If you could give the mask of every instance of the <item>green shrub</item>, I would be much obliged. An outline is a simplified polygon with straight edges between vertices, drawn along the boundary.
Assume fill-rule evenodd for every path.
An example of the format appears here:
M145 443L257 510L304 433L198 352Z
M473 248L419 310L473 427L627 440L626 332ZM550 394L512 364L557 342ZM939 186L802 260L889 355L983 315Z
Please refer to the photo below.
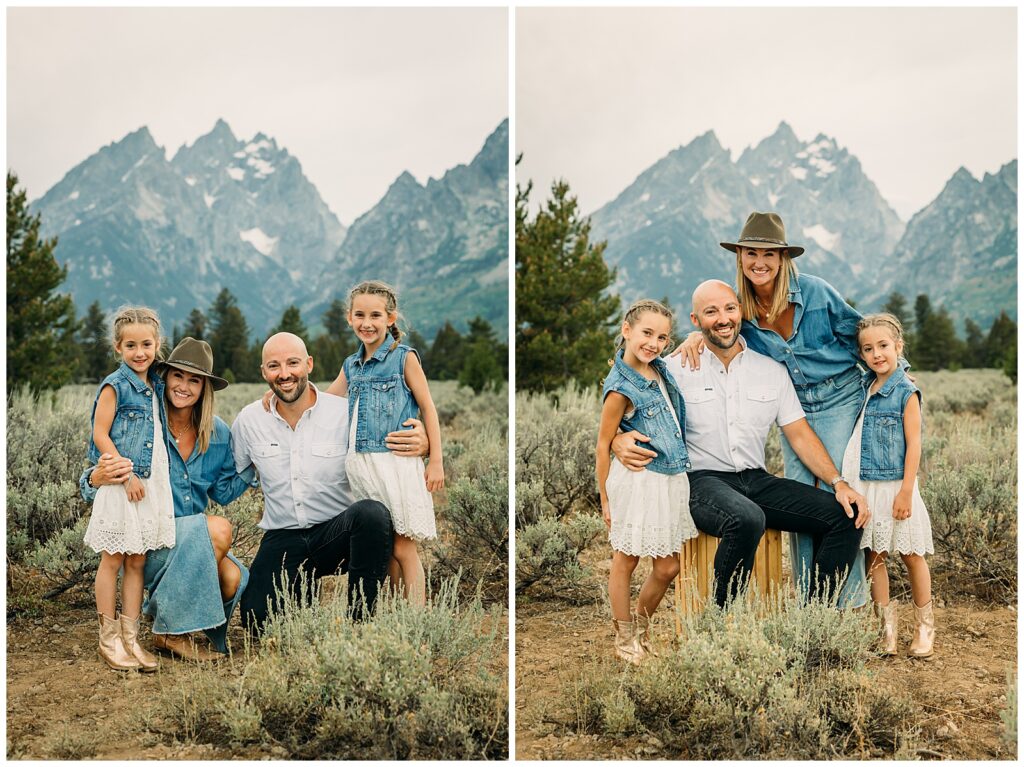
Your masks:
M591 574L579 561L579 556L597 537L606 531L601 518L587 514L580 514L559 520L549 516L541 516L537 522L518 529L516 533L516 595L523 594L529 590L536 596L554 596L570 602L585 602L595 600L601 593L588 582Z
M591 666L589 679L578 680L572 689L582 730L611 735L654 735L663 746L663 757L687 759L820 759L892 756L907 745L913 711L909 699L879 691L863 665L875 633L866 616L817 604L802 608L793 599L785 599L767 614L741 601L725 612L713 605L686 619L684 636L672 650L638 668L600 672Z
M342 599L323 605L317 600L290 600L282 611L271 617L259 646L252 650L242 675L189 675L180 687L164 690L163 697L168 716L167 735L216 744L281 744L291 758L342 759L502 759L508 756L508 712L503 663L506 646L500 607L485 612L478 599L460 605L455 584L447 581L421 610L402 600L383 598L372 621L352 623Z
M594 455L600 412L600 398L595 390L570 387L557 393L557 399L543 394L518 393L516 401L516 473L517 491L520 483L539 489L536 506L517 508L516 528L537 522L542 513L559 518L571 512L600 509L594 473Z

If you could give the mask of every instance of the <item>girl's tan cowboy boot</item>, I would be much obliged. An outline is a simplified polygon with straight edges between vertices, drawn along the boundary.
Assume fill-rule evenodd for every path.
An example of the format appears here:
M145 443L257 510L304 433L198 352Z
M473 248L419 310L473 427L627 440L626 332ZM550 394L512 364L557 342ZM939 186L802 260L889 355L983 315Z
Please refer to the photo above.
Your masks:
M115 618L111 618L98 612L99 626L99 655L112 670L119 671L126 671L139 670L140 664L136 659L125 647L122 639L120 621Z
M921 608L914 604L915 626L913 639L910 646L909 655L914 658L927 658L932 656L934 652L933 648L935 636L935 625L932 600Z
M160 665L156 656L145 650L137 641L141 621L141 617L129 618L122 613L120 617L121 634L125 649L132 655L137 662L140 670L147 673L156 671Z
M637 642L646 655L658 657L657 652L653 649L650 639L650 620L649 616L637 613L634 618L636 624Z
M875 615L880 617L881 632L878 652L885 656L893 656L897 654L898 631L898 613L896 600L890 600L889 604L884 606L874 602Z
M619 621L612 619L616 634L615 639L615 656L634 665L640 665L645 653L638 641L636 631L636 623L632 621Z

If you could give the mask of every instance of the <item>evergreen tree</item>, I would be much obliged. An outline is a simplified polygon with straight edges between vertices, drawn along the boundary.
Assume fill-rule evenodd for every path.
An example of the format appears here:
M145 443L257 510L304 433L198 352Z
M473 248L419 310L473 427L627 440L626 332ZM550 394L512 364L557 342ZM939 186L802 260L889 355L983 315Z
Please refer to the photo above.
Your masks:
M908 307L906 298L901 293L894 291L888 298L886 304L882 307L882 311L890 313L897 317L903 327L905 344L909 353L913 353L915 347L913 319Z
M501 366L497 356L498 344L492 326L481 317L478 316L469 322L469 332L465 340L465 352L458 378L460 385L467 386L473 389L477 395L490 385L496 384L502 380Z
M425 370L429 370L428 377L434 380L452 380L457 378L462 366L464 351L464 339L447 320L444 325L438 330L432 345L425 366Z
M82 351L80 373L85 381L98 383L118 365L112 346L111 333L104 313L98 300L90 304L82 324L78 341Z
M912 360L915 369L924 370L956 369L960 367L964 350L962 341L956 336L954 324L945 307L941 307L936 311L932 309L928 295L920 294L915 301L915 349Z
M1017 325L1003 310L993 323L985 340L985 352L986 366L1004 369L1007 358L1011 355L1016 359L1017 331Z
M254 358L250 345L248 324L237 304L237 300L228 288L223 288L215 300L208 313L210 332L209 342L214 356L214 374L219 375L231 381L259 381L258 358ZM225 372L231 371L230 378Z
M335 298L321 319L325 331L312 341L309 350L314 359L314 379L321 382L334 381L345 359L356 350L357 344L347 320L347 311L344 303L341 299Z
M966 318L964 322L965 336L965 345L963 363L964 368L982 368L988 366L986 340L980 327L970 318Z
M915 369L922 370L937 370L937 355L934 348L934 338L930 337L927 332L928 325L932 320L933 313L929 297L924 294L919 294L915 300L914 311L914 333L913 356L911 360Z
M56 292L66 276L66 269L58 264L53 254L58 239L40 240L40 216L28 213L26 191L16 189L18 181L15 174L7 172L7 350L7 395L9 400L16 388L26 386L34 393L47 389L56 389L69 381L74 373L76 361L63 344L75 331L76 324L72 299L67 295Z
M576 378L586 384L596 383L605 372L620 308L618 295L603 295L613 282L615 274L604 262L603 255L606 243L590 243L590 222L579 216L576 198L571 196L567 182L559 181L552 184L551 197L531 222L528 217L528 202L531 186L517 187L516 212L516 320L515 336L517 388L538 391L551 391Z
M189 315L182 333L182 337L188 336L198 340L206 340L207 324L207 319L201 310L194 308Z
M283 314L279 325L271 331L271 334L282 332L289 332L301 338L305 341L308 339L308 329L302 320L299 308L293 304L287 307Z

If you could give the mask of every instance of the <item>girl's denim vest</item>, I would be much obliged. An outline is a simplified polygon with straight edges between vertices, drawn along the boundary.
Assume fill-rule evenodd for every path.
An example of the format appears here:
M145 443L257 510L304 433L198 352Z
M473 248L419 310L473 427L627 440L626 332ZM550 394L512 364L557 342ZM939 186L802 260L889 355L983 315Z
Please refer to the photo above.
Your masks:
M895 371L877 393L870 395L865 408L861 444L860 479L865 480L897 480L903 478L906 447L904 428L904 411L909 398L915 394L920 395L919 389L907 378L905 367ZM865 374L865 389L874 381L874 374Z
M153 398L157 397L158 406L163 432L167 434L165 408L163 400L165 384L162 378L156 374L149 376L153 381L153 389L149 388L126 363L122 363L118 369L103 380L98 387L90 421L94 426L96 405L101 390L108 385L114 389L117 401L115 416L110 429L110 436L121 457L128 458L134 463L134 471L140 478L148 478L151 473L153 446L155 430L153 415ZM89 463L95 466L101 455L94 442L91 429L88 456Z
M656 451L658 455L645 468L663 474L678 474L689 470L691 466L685 440L685 407L683 398L673 378L662 359L656 358L651 364L664 380L669 399L678 419L678 424L656 381L645 378L623 361L623 351L619 350L615 358L613 368L604 382L602 399L606 398L609 392L615 391L628 398L633 406L633 414L622 419L620 427L624 433L635 430L650 438L650 443L638 443L643 447Z
M364 346L360 344L359 349L344 361L343 366L348 388L350 424L354 414L356 399L359 403L359 417L356 427L355 452L389 452L384 440L388 432L401 430L403 421L417 416L419 408L411 391L405 382L404 369L406 354L417 351L401 343L392 350L386 340L370 358L363 362Z

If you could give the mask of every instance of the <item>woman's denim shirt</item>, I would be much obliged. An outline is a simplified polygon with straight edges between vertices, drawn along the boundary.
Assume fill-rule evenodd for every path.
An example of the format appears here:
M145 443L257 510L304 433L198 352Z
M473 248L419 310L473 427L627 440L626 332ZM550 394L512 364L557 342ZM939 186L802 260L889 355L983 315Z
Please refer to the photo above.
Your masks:
M857 323L863 318L829 283L817 277L801 274L790 285L789 301L795 304L792 336L786 340L773 330L760 328L757 320L742 322L741 333L750 348L785 365L794 384L798 390L838 376L856 367L858 363Z
M363 363L364 347L361 343L359 349L344 361L343 366L348 388L350 424L353 416L357 398L359 403L359 417L356 427L355 452L388 452L385 439L389 432L402 430L404 421L417 416L420 409L405 381L404 368L407 353L416 351L407 345L399 344L392 350L386 341Z
M907 401L915 394L920 395L919 389L907 378L905 369L901 368L894 372L877 393L869 396L865 408L861 444L860 479L865 480L897 480L903 478L906 449L906 442L904 430L904 414ZM865 388L873 382L874 374L865 374Z
M126 363L122 363L118 369L101 382L97 390L90 422L94 426L96 406L101 389L109 385L114 389L117 401L115 414L110 431L110 437L121 457L130 459L134 465L134 471L139 477L148 478L151 472L154 432L153 398L157 397L159 415L163 431L167 432L165 409L163 400L165 384L161 377L152 375L153 389L149 388ZM99 461L100 453L94 442L91 428L88 455L89 463L94 465Z
M664 397L656 380L649 380L631 368L623 359L623 351L619 350L615 358L612 370L604 382L602 401L612 391L617 392L628 398L633 405L633 414L620 420L622 432L637 431L650 438L651 442L641 445L659 453L645 468L662 474L678 474L689 470L691 466L685 440L685 407L683 398L674 379L661 357L654 359L651 364L663 379L676 418Z
M210 499L221 505L226 505L237 499L248 487L258 487L254 469L250 467L241 473L236 472L232 448L230 427L220 418L215 416L209 444L206 452L200 452L197 445L187 460L180 455L167 431L167 448L169 456L170 480L173 494L175 518L204 513ZM90 503L94 501L97 489L89 485L89 479L95 467L90 465L83 473L79 482L81 494L84 500Z

